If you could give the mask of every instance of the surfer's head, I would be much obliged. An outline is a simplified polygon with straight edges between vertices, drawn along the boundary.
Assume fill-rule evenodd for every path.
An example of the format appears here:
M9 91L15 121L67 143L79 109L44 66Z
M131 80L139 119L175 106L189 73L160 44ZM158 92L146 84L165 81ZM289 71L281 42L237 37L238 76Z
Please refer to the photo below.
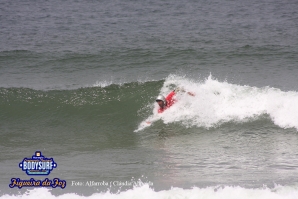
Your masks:
M156 99L156 101L161 108L164 108L162 107L166 106L166 100L164 96L163 95L159 95Z

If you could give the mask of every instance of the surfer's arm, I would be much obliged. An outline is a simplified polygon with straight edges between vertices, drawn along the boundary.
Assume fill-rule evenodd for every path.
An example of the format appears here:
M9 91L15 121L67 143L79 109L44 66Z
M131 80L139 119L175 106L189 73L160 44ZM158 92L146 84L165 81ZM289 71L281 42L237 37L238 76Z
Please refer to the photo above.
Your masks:
M188 92L190 91L186 92L183 88L178 87L173 91L176 93L182 91L180 92L185 92L191 96L195 96L196 95L192 92Z

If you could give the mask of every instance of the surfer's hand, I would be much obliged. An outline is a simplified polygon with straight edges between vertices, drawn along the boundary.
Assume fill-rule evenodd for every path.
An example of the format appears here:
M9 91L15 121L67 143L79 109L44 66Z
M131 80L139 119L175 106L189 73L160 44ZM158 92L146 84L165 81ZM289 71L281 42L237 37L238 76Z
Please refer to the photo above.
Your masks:
M182 88L178 87L176 88L175 88L174 92L176 93L182 91L180 92L184 92L186 91Z
M187 92L183 89L185 88L176 87L178 88L175 88L174 92L176 93L181 91L182 92ZM195 96L195 94L191 92L188 92L186 93L192 96Z
M150 121L146 121L147 124L151 124L151 122Z
M192 96L195 96L195 94L191 92L188 92L186 93Z

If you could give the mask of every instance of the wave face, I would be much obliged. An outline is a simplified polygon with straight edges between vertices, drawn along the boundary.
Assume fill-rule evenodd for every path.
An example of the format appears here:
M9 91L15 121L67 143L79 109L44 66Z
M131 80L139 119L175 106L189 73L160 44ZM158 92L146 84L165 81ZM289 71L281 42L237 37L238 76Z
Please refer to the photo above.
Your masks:
M177 103L159 115L156 112L157 106L154 107L153 115L147 118L153 120L162 119L165 124L179 122L186 127L194 126L207 128L220 126L224 123L241 123L249 121L253 121L265 118L269 118L273 123L281 128L294 128L298 129L298 122L296 118L298 117L298 107L295 102L298 100L298 93L295 91L289 91L285 92L280 90L280 89L269 87L258 88L245 85L239 85L226 82L221 82L211 77L211 75L206 79L202 81L194 81L181 76L170 75L165 81L161 89L160 93L166 96L168 93L176 87L180 87L188 91L195 93L194 97L182 92L177 94L176 97Z
M69 139L70 145L72 144L71 140L78 142L82 142L94 137L95 142L93 147L100 148L119 146L125 147L130 145L132 141L133 131L143 118L139 115L148 114L138 110L142 107L146 108L146 104L152 102L162 84L162 80L142 83L137 82L121 84L97 85L71 90L50 90L48 91L25 88L0 88L0 130L4 136L0 143L5 145L9 142L13 142L21 137L26 138L26 146L37 144L43 145L38 140L44 136L48 138L49 143L57 144L58 143L63 144L63 139ZM61 140L53 139L61 136Z
M268 119L281 128L293 128L298 129L298 107L295 102L298 100L298 92L294 91L282 91L276 88L268 87L259 88L250 86L233 84L226 81L222 82L215 79L210 76L204 80L195 80L176 75L170 75L163 81L136 82L130 83L116 84L104 82L100 83L98 82L92 86L73 90L55 90L45 91L26 88L0 88L0 103L1 109L0 118L4 121L32 121L46 123L52 120L64 122L75 125L78 119L90 118L89 122L94 122L99 118L104 126L111 124L110 120L115 121L126 120L125 124L130 127L126 130L133 130L132 126L138 126L142 119L155 121L162 120L164 124L171 124L178 123L182 125L186 128L193 127L215 128L225 123L244 123L250 121L254 121ZM177 102L170 108L165 111L161 114L157 114L158 105L154 102L156 95L161 94L166 95L176 87L181 87L196 94L192 97L183 92L177 93L176 98ZM88 128L95 128L92 124ZM138 130L144 129L140 125Z

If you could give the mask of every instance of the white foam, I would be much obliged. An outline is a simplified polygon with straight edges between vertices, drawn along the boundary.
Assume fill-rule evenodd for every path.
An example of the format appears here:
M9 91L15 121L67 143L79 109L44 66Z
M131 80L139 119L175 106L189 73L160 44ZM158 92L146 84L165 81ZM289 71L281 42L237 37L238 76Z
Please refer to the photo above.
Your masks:
M226 82L220 82L217 80L213 79L211 75L202 82L196 82L180 76L170 75L165 81L160 93L166 95L176 86L183 87L185 90L190 91L196 94L194 97L190 96L185 93L180 93L176 95L177 101L173 106L157 116L155 110L149 118L160 118L166 123L179 122L187 126L195 126L208 128L217 126L226 122L244 122L250 120L255 120L264 115L268 115L275 124L282 128L296 128L298 131L298 92L292 91L284 92L277 88L267 87L260 88L233 84Z
M186 199L199 198L210 199L276 199L298 199L298 187L281 186L277 186L272 189L265 187L253 189L249 189L240 187L239 186L213 187L202 188L194 187L190 189L175 188L169 189L171 190L155 191L150 188L148 184L145 185L115 194L109 192L95 193L90 196L84 196L73 193L66 193L58 196L52 195L49 189L43 188L37 188L26 193L21 195L2 195L0 199L34 199L38 198L49 199L141 199Z
M134 83L135 82L131 82L122 80L114 80L112 79L108 81L106 80L100 81L96 81L95 83L91 85L87 85L86 87L100 87L102 88L107 87L113 84L116 85L122 86L122 85L130 83ZM146 78L140 78L138 79L137 79L136 83L141 84L143 84L149 82L154 82L159 80L157 80Z
M111 81L96 81L96 83L91 86L93 87L99 87L103 88L109 86L113 84L113 83L112 79Z

